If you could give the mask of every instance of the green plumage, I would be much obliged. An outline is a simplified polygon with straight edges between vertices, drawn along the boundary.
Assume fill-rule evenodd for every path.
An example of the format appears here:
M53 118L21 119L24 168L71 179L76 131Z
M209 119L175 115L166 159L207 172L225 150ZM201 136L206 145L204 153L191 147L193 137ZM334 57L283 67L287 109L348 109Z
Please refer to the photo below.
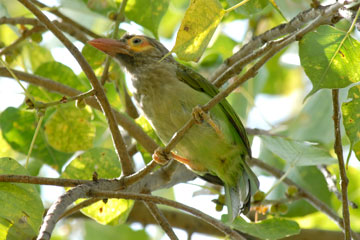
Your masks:
M199 74L187 67L176 62L171 55L162 59L169 51L157 40L142 36L126 35L120 41L108 40L93 40L92 45L115 57L126 70L131 74L135 100L150 122L164 144L168 143L173 135L191 118L192 111L195 106L205 104L218 93L218 89ZM226 201L229 213L234 219L241 211L246 213L249 209L251 196L258 188L258 180L246 163L246 159L251 158L251 151L244 127L233 109L225 99L210 110L209 115L220 131L220 135L208 122L194 125L185 135L173 150L178 155L190 161L189 168L201 175L208 173L218 176L225 183Z

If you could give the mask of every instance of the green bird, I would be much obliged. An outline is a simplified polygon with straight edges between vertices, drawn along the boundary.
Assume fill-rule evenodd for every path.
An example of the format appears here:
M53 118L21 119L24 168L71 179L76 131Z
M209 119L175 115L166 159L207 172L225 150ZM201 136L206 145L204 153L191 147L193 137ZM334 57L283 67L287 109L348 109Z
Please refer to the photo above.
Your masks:
M191 118L194 107L205 104L218 93L218 89L198 73L187 67L176 62L167 49L158 41L147 36L126 34L120 40L106 39L96 39L89 41L89 44L115 58L120 64L131 76L132 84L135 89L133 93L135 100L164 144L168 143L174 134ZM192 170L200 175L211 174L221 179L225 187L225 199L229 215L234 219L240 212L247 213L250 207L251 196L258 190L259 183L257 178L245 161L251 158L251 148L244 127L233 109L226 100L222 101L210 110L208 114L208 121L192 126L173 150L173 158L185 164Z

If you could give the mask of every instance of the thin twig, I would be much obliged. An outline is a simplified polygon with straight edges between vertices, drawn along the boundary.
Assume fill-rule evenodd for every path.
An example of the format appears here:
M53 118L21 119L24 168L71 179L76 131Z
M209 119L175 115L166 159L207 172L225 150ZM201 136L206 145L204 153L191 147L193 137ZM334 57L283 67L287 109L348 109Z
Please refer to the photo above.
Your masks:
M34 14L42 23L46 25L49 30L59 39L75 58L88 78L91 84L96 92L96 96L100 104L108 122L109 127L112 134L113 142L120 161L122 166L122 170L124 175L128 175L134 173L133 167L133 163L126 150L125 144L118 127L113 113L109 102L103 89L101 85L97 79L91 67L87 62L80 52L72 43L41 11L28 0L19 0L22 4Z
M131 136L135 138L137 142L143 146L149 153L153 153L158 146L153 139L146 134L142 128L133 121L126 115L117 111L114 107L112 110L115 115L118 124L122 126ZM16 70L11 70L18 78L18 79L35 85L40 86L52 92L56 92L63 95L70 96L76 96L82 94L80 91L49 79ZM90 97L90 98L85 99L85 102L92 107L101 111L101 108L99 104L94 98ZM12 78L14 77L11 74L6 68L0 67L0 76Z
M325 214L336 223L339 227L339 228L344 229L343 220L342 218L337 215L335 211L326 204L319 199L308 191L293 181L289 178L284 178L283 182L289 186L293 185L297 187L298 191L298 195L302 196L308 202L317 209ZM284 172L258 159L254 158L252 158L251 163L252 164L268 172L277 178L281 178L284 174ZM354 232L352 232L352 237L356 240L360 240L360 237Z
M48 9L49 9L48 11L62 19L65 22L78 29L88 35L94 38L99 38L103 37L93 32L85 27L74 21L60 12L57 8L52 8L36 0L31 0L31 2L35 4L41 8Z
M114 30L111 37L114 38L116 38L118 34L119 30L119 26L122 21L123 21L124 17L124 13L125 7L127 3L127 0L123 0L121 3L121 5L119 7L119 12L118 10L116 21L114 25ZM100 80L102 86L103 85L104 85L108 77L108 72L110 65L111 61L111 57L107 55L106 57L105 64L104 68L103 73Z
M97 191L89 191L88 194L89 197L101 197L116 198L120 198L138 200L146 201L169 206L188 212L204 220L231 237L233 239L240 239L245 240L240 234L224 224L216 219L196 209L180 203L175 201L169 200L161 197L144 194L121 192Z
M58 220L62 219L63 218L67 217L77 212L83 208L87 207L97 202L102 200L104 198L91 198L86 200L85 200L78 204L77 204L74 206L65 211L59 218Z
M325 9L322 13L322 15L318 16L312 23L303 28L298 30L292 35L274 42L275 42L273 47L257 62L246 72L240 77L235 77L235 79L227 88L220 92L215 96L206 104L202 108L203 112L207 112L231 93L235 89L249 79L255 76L260 68L272 57L279 51L291 43L297 40L302 38L305 34L315 29L325 21L326 21L328 17L344 5L340 3L336 3ZM193 126L195 122L195 118L190 118L187 122L181 129L176 132L168 143L163 150L165 153L169 153L184 136L187 131Z
M345 240L351 240L350 214L349 211L347 191L348 183L343 156L343 152L341 139L340 124L340 120L341 116L339 104L339 89L333 89L332 92L333 109L334 115L333 114L334 128L335 140L334 147L336 155L337 155L340 174L340 181L342 196L342 204L343 220L344 228Z
M171 225L170 224L164 215L160 210L155 203L151 202L144 202L145 205L148 209L157 222L168 236L171 240L178 240L178 238L174 232ZM146 193L149 195L151 195L151 193L152 192L148 191L143 192Z
M338 200L342 201L342 196L338 189L336 185L336 176L331 174L332 173L328 170L326 165L318 165L317 167L323 175L327 183L328 188L330 192L334 193L334 194ZM357 209L358 207L356 203L349 200L349 204L353 209Z
M262 34L255 37L249 42L246 44L237 52L232 56L224 61L223 65L219 67L209 80L212 82L218 81L220 80L216 80L235 63L239 61L243 58L249 55L257 49L265 44L269 41L276 39L284 35L292 33L299 30L302 26L311 21L317 18L323 14L328 8L332 8L334 5L329 5L324 7L320 7L316 9L312 8L304 11L300 13L296 16L288 23L279 25L274 28L267 31ZM241 67L226 77L228 79L241 71Z
M63 187L74 187L79 185L89 183L93 181L88 180L65 179L61 178L53 178L39 177L23 175L0 175L0 182L10 182L23 183L34 184L47 185Z
M27 38L33 34L33 33L45 31L47 29L43 26L37 25L39 26L34 26L33 28L29 30L25 30L22 34L22 35L9 45L1 50L0 52L0 56L3 55L7 54L17 47L17 46Z

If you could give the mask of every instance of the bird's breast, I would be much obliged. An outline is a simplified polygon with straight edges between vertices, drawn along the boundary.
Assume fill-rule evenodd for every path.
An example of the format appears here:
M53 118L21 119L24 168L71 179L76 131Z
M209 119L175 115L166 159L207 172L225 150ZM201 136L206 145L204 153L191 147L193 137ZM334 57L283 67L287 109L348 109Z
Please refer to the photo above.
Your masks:
M193 89L185 83L178 80L175 71L168 71L162 68L151 71L149 71L145 74L139 74L133 77L132 82L135 90L134 95L136 101L138 105L142 110L147 119L148 119L159 136L164 142L168 142L174 133L186 123L190 119L192 110L194 106L205 103L209 98L204 94Z

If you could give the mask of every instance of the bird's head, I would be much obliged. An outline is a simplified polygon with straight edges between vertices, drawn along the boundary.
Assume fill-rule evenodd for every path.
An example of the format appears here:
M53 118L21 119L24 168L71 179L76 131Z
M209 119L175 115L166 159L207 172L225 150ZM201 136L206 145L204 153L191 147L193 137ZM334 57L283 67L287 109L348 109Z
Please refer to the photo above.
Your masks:
M140 35L130 35L126 34L119 40L101 38L92 40L88 42L89 44L111 56L118 60L127 70L131 72L137 68L149 64L157 63L169 52L161 43L154 39L146 36ZM163 60L173 62L174 60L170 54Z

